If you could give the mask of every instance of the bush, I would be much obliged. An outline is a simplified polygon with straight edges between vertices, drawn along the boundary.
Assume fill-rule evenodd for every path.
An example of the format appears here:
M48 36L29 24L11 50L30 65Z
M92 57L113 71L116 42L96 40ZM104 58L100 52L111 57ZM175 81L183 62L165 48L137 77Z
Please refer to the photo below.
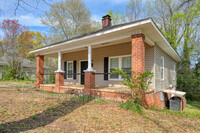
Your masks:
M17 80L15 81L20 80L24 80L29 81L30 79L30 77L28 75L27 76L25 72L18 70L20 71L16 71L16 69L14 69L10 66L4 65L3 68L2 76L2 80Z
M135 113L142 114L146 113L145 112L145 110L144 109L138 101L129 100L129 101L125 103L122 103L118 106L122 109L125 110L129 110Z
M16 78L16 70L14 69L12 69L12 67L4 65L3 67L2 80L12 80Z

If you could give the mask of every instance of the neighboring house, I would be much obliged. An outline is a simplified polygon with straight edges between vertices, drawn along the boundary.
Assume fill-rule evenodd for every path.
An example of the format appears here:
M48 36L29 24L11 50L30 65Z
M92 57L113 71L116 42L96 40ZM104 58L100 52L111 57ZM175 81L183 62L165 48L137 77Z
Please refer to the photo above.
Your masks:
M32 76L30 77L33 79L37 78L35 77L36 69L36 63L31 61L24 58L19 58L18 61L21 62L21 67L22 71L26 73L26 75ZM10 60L10 56L9 56L5 54L4 56L0 57L0 79L2 78L2 74L4 70L3 69L3 65L8 65L9 63L8 61Z
M31 53L37 54L37 71L38 77L37 82L37 86L39 89L43 79L42 75L43 73L43 61L44 55L51 57L58 58L58 69L56 72L56 80L55 89L61 89L61 86L68 84L83 84L85 90L94 90L96 86L122 86L122 82L123 78L119 75L111 75L110 72L115 68L123 69L128 73L132 67L136 74L142 73L147 69L154 73L154 76L151 80L152 84L148 87L154 100L157 98L160 108L163 108L163 97L162 90L176 88L176 64L181 61L181 59L169 43L151 18L144 19L128 23L111 26L111 19L109 15L105 15L102 20L102 29L97 31L80 36L71 39L45 46L30 52ZM149 104L151 104L152 100L148 100ZM151 99L150 94L148 98L146 99ZM73 75L69 74L73 73Z

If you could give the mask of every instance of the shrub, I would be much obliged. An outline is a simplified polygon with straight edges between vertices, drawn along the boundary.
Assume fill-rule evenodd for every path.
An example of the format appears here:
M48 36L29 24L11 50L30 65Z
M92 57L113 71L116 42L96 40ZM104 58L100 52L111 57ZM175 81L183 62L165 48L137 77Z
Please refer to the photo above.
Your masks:
M118 69L116 69L112 72L111 73L115 74L119 74L123 76L124 77L123 82L124 85L129 86L127 87L131 90L131 94L133 101L138 100L142 97L142 93L146 91L148 88L148 87L152 82L149 80L153 77L153 73L148 70L147 69L144 73L137 75L135 75L134 71L131 70L131 76L125 72L124 71L122 68L121 70L117 68Z

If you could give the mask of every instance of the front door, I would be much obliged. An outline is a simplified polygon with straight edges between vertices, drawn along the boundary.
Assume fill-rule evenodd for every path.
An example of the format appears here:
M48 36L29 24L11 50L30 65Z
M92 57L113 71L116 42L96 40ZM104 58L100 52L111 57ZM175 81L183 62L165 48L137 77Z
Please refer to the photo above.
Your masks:
M85 80L84 76L85 78L84 71L85 70L86 70L88 66L88 61L81 61L81 84L84 84L84 78Z

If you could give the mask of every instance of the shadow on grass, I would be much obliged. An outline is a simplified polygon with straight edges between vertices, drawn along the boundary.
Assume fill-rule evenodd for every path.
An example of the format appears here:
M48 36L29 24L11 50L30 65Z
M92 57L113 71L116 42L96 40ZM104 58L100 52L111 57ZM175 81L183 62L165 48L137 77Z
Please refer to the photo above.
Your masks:
M161 125L159 121L155 119L149 117L145 115L143 115L143 119L144 118L150 121L151 121L163 130L162 132L169 132L169 129L168 128L163 126L164 125Z
M71 99L68 101L63 102L57 106L49 108L40 113L34 115L24 119L17 121L9 122L4 124L0 124L0 133L5 133L9 132L13 133L17 133L21 132L35 129L39 127L42 127L49 124L58 119L70 113L76 109L86 104L89 101L85 102L76 99ZM77 129L71 124L67 125L65 125L66 129L67 130L72 131Z

